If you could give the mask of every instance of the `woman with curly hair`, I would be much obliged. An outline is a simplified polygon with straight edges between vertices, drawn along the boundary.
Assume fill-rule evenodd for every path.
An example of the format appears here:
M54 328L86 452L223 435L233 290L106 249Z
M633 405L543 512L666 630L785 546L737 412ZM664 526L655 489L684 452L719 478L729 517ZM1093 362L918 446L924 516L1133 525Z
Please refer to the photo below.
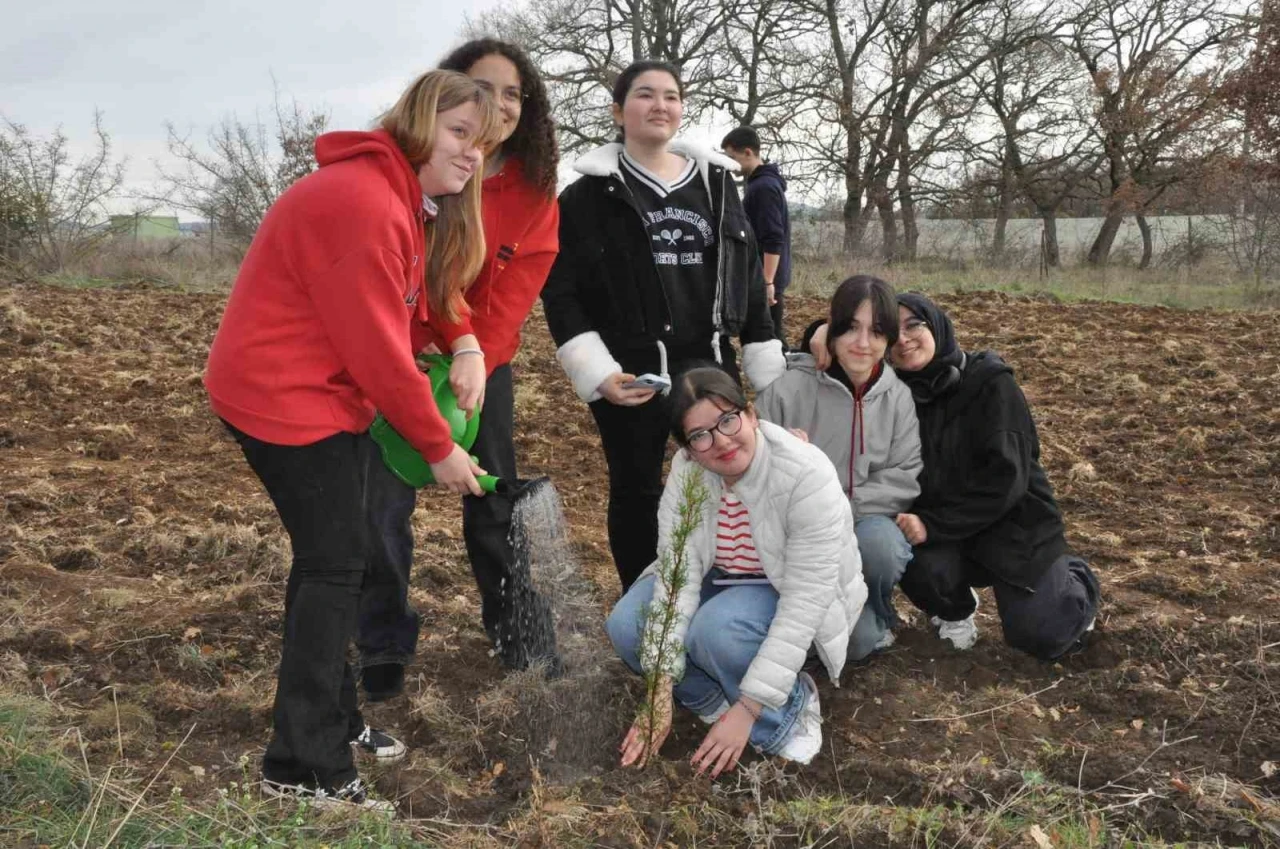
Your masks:
M513 434L513 378L510 364L520 344L520 329L542 289L558 251L559 212L555 197L558 153L547 91L534 65L517 46L486 37L464 43L441 60L440 68L466 74L488 92L501 117L500 145L485 157L482 203L486 249L485 263L465 297L480 351L465 359L483 363L485 379L480 389L480 426L472 452L489 473L508 480L517 476ZM538 658L527 656L528 645L548 645L547 616L527 616L522 624L509 613L514 607L544 609L536 599L511 600L513 551L508 538L512 504L508 498L463 494L463 534L482 603L482 621L505 666L521 669ZM419 625L406 601L412 553L411 516L415 502L410 492L384 528L384 552L396 567L383 573L397 579L376 595L361 616L362 683L370 700L388 699L402 691L405 664L409 662ZM414 341L419 349L432 344L445 351L447 347L429 325L420 325ZM523 631L536 626L543 632L535 640Z

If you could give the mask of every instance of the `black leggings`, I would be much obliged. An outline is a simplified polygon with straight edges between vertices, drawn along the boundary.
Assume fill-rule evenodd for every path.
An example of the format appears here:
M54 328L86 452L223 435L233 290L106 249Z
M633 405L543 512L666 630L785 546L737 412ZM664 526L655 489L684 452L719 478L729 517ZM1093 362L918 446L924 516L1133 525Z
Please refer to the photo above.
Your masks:
M974 613L976 602L969 588L992 586L1005 639L1009 645L1043 660L1053 660L1072 648L1096 616L1100 599L1100 588L1096 577L1085 561L1068 553L1059 556L1031 588L1023 588L1000 580L980 564L966 557L958 544L927 544L916 548L899 585L912 603L928 614L949 621L959 621Z
M641 406L618 406L603 398L591 403L590 408L598 428L609 472L608 529L610 548L624 593L657 557L658 528L657 513L663 489L662 473L670 427L670 406L666 396L658 395ZM674 382L691 367L713 364L706 361L684 361L673 363L669 370ZM732 357L721 354L724 362L720 367L740 381L738 369Z

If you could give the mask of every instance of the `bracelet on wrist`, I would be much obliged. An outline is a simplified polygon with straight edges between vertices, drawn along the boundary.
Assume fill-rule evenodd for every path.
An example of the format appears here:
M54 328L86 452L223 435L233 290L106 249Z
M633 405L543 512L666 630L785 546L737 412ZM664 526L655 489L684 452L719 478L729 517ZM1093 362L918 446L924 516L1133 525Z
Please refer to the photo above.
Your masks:
M470 354L475 355L479 355L482 359L484 356L483 350L478 347L469 347L456 350L451 353L453 357Z
M746 697L740 697L738 703L752 716L753 720L759 720L761 712L761 707L758 705L754 707L746 701Z

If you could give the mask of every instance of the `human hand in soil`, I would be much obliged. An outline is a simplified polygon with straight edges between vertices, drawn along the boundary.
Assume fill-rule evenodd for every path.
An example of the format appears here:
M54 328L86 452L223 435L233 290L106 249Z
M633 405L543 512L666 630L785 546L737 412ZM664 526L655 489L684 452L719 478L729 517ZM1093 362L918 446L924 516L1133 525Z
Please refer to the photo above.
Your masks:
M827 345L828 323L823 323L814 332L809 344L810 352L815 358L818 369L824 371L831 365L830 351Z
M450 368L449 379L450 385L457 399L459 408L465 411L468 420L482 407L487 379L484 355L474 353L465 353L454 357ZM465 336L458 339L457 350L478 350L479 348L474 336ZM464 340L472 340L472 344L466 344Z
M484 493L475 477L486 474L485 470L478 466L462 448L455 444L450 454L440 462L430 464L433 476L437 483L454 492L482 496Z
M641 709L620 747L622 767L629 766L634 763L639 767L645 766L649 759L658 752L671 730L673 707L672 684L670 679L664 679L655 693L652 705Z
M922 521L916 514L902 513L897 515L895 521L898 527L903 533L907 541L914 546L923 544L927 539L927 531Z
M714 780L722 773L736 768L741 755L747 744L756 716L739 700L715 722L691 760L697 776L710 769L710 778Z
M606 399L615 405L626 406L637 406L650 400L655 394L655 390L642 388L624 389L624 384L636 380L636 375L620 372L616 372L607 378L597 387L597 391Z

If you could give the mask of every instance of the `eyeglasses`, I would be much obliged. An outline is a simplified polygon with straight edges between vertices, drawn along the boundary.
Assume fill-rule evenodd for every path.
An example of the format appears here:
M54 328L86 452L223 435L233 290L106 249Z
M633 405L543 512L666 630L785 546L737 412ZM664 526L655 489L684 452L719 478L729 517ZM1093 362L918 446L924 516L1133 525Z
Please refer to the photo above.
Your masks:
M476 84L482 89L492 96L499 98L504 102L510 105L519 105L527 98L527 94L517 87L506 87L499 92L495 90L491 83L485 80L475 80Z
M912 318L902 323L900 330L900 337L910 339L918 339L922 334L930 328L926 321L916 318Z
M718 432L728 437L735 435L741 431L742 425L742 417L740 411L730 411L723 414L711 428L699 430L687 435L686 440L690 448L697 452L704 452L710 449L714 443L714 432Z

